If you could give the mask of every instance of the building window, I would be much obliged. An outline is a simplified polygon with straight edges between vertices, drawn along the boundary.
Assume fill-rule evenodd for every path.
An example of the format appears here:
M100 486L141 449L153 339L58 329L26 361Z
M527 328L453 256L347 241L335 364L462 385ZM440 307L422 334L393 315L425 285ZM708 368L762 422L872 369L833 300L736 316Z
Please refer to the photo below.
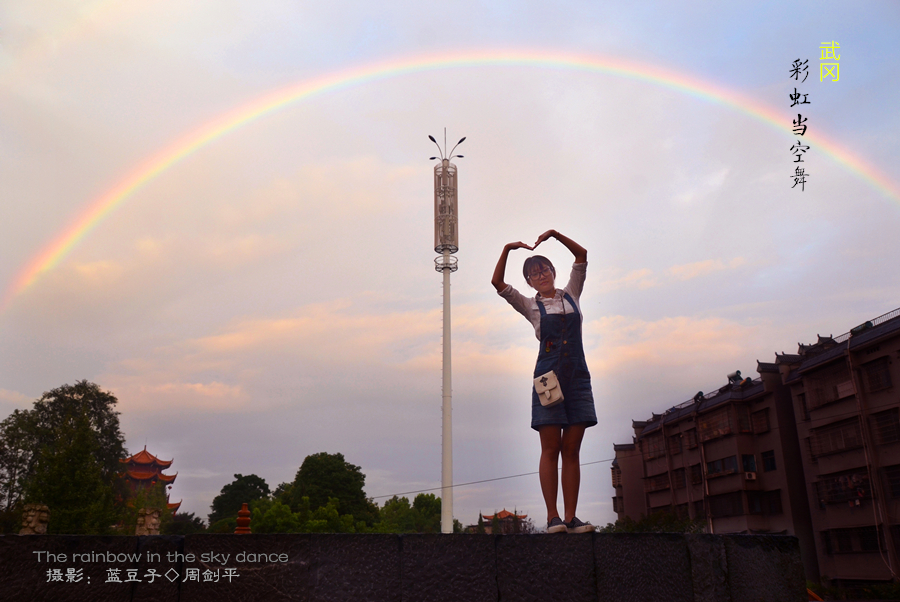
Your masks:
M871 498L871 490L868 473L864 468L837 474L825 475L820 476L820 480L815 483L820 505L851 502L851 504L863 499Z
M851 532L851 529L834 529L829 534L833 544L832 546L834 553L848 553L853 551Z
M889 358L885 356L862 366L865 375L867 391L871 392L878 391L892 387L889 368Z
M703 481L703 476L702 469L700 464L696 464L691 466L691 481L692 485L701 485Z
M876 526L872 526L868 527L862 527L857 529L857 536L858 538L860 551L866 552L879 551L879 534Z
M730 408L726 407L716 411L698 417L698 428L700 441L704 442L709 440L727 435L732 433L732 425Z
M811 418L810 417L806 399L806 393L798 393L797 398L799 403L802 420L807 421Z
M689 518L688 511L688 503L681 504L675 505L674 509L674 513L677 518L684 520Z
M875 431L876 439L879 444L885 444L900 441L900 411L897 407L886 411L877 413L872 415L873 430Z
M810 439L810 446L811 454L815 457L861 447L862 443L859 421L857 417L814 430Z
M783 513L781 494L780 490L772 491L747 491L748 510L748 514L777 515Z
M705 518L706 514L705 515L704 500L700 499L702 500L697 500L693 502L694 512L694 519L701 518Z
M776 470L776 461L775 454L774 450L769 450L761 453L762 464L764 472L770 472Z
M842 362L831 367L819 371L805 379L808 405L811 410L852 395L854 391L849 370L846 364Z
M770 430L769 415L769 409L765 407L765 409L755 412L751 416L754 434L759 434L767 432Z
M735 492L708 497L710 512L713 517L723 517L734 516L743 514L742 491Z
M692 449L698 447L697 433L696 429L692 428L685 432L685 436L687 441L687 445L688 449Z
M679 469L673 470L672 475L672 482L675 489L682 489L686 487L686 476L684 467Z
M680 433L678 434L670 435L668 438L668 443L669 453L672 455L676 455L682 453L682 446L681 437Z
M707 462L707 476L710 477L735 473L738 469L737 456L732 456L714 461Z
M614 467L616 468L612 468L612 483L613 487L617 487L622 486L622 470L618 467Z
M664 447L664 441L661 432L647 437L643 441L644 447L647 459L650 459L664 455L665 452Z
M745 405L736 405L735 410L737 429L738 433L748 433L752 432L752 427L749 407Z
M834 529L822 532L826 552L830 555L835 554L858 553L877 553L880 549L884 549L884 544L882 532L874 526Z
M645 481L645 492L651 492L669 489L670 485L668 472L655 475L656 476L647 477Z
M757 472L755 455L749 454L751 455L742 455L742 465L744 472Z
M895 465L884 468L885 482L886 487L890 493L891 497L895 499L900 498L900 465Z

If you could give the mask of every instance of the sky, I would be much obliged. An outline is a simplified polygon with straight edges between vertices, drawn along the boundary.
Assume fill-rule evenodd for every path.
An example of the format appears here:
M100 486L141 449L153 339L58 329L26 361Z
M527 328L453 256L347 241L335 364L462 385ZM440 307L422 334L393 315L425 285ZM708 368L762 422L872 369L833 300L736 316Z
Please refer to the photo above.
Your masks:
M3 0L0 14L0 417L29 406L45 391L86 378L116 395L127 448L174 460L171 499L204 518L214 496L238 474L259 474L272 487L292 479L307 454L340 453L366 475L365 493L381 505L392 494L437 488L441 482L442 278L433 265L433 137L459 140L459 269L451 278L454 516L465 525L504 507L546 521L537 475L540 441L530 426L530 386L538 343L529 324L497 295L489 281L503 245L556 229L588 249L583 331L599 423L584 436L579 518L603 525L614 520L610 469L614 443L631 443L632 423L723 385L734 369L756 378L756 364L900 307L900 271L891 268L900 250L900 62L896 61L900 6L895 2L457 2L441 6L412 2ZM565 280L573 255L553 239L540 246ZM506 280L527 295L520 249L511 255ZM820 63L838 62L838 79L820 77ZM835 42L837 60L822 60L822 44ZM795 81L790 70L798 59L808 68ZM793 132L799 115L808 131Z

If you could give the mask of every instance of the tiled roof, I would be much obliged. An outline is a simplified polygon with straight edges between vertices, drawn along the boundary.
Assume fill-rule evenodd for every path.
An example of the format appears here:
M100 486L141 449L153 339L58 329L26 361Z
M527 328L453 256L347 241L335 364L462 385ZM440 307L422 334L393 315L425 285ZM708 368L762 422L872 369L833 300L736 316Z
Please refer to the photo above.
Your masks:
M836 338L844 340L835 347L805 360L795 369L791 371L786 380L787 383L799 381L803 373L841 358L845 356L849 344L849 349L855 349L869 344L881 338L900 333L900 318L895 317L852 336L845 335Z
M177 476L178 475L165 475L161 473L152 471L145 471L127 470L126 475L130 478L141 481L157 478L161 481L168 483L174 482Z
M173 460L167 461L161 460L147 451L145 446L143 450L125 459L120 459L120 463L131 463L147 465L156 464L163 468L168 468L173 462Z
M674 407L669 410L662 416L662 420L655 421L647 424L641 432L641 437L657 430L664 424L669 424L679 421L684 417L695 412L702 412L709 410L729 401L747 400L763 393L766 385L758 378L747 385L736 385L724 387L717 392L703 397L699 402L699 408L697 402L689 401Z
M503 510L499 512L495 515L482 515L484 520L493 520L494 516L501 520L509 518L518 517L519 519L523 519L527 518L527 515L519 515L508 511L504 508Z

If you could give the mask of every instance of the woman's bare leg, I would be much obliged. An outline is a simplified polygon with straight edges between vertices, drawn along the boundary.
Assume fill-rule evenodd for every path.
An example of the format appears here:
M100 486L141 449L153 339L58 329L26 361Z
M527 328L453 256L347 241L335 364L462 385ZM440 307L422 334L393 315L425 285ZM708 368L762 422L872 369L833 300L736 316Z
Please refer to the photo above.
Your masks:
M577 424L566 427L562 431L561 443L562 461L562 486L565 512L564 521L568 523L575 517L580 485L580 449L585 431L587 425Z
M541 444L541 454L539 468L540 481L543 495L546 504L548 516L547 521L559 516L557 506L558 484L558 460L562 446L563 430L559 425L543 425L539 429Z

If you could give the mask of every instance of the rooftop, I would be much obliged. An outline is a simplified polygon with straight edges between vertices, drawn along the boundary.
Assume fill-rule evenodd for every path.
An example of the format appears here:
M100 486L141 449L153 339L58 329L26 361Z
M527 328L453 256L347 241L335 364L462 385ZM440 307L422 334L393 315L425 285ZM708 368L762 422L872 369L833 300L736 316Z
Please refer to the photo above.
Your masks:
M803 372L828 363L844 356L848 349L854 349L871 343L883 337L900 332L900 308L872 319L837 337L818 337L819 341L814 345L800 345L801 355L801 361L788 375L786 382L794 382L800 379ZM824 342L816 354L815 348Z

